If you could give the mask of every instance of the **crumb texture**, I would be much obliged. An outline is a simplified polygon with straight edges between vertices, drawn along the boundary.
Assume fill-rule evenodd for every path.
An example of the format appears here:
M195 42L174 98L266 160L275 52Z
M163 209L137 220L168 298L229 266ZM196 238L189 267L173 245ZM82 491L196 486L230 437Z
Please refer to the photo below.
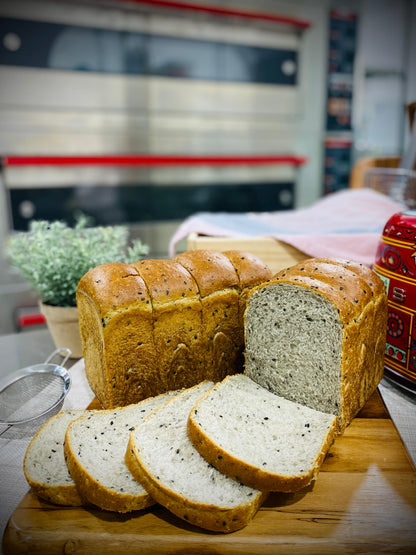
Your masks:
M130 433L134 427L142 422L148 415L177 394L177 392L170 392L123 408L111 410L98 411L88 416L78 419L69 426L66 436L66 452L68 456L69 467L77 469L74 478L78 486L87 498L93 503L105 509L126 512L130 505L123 505L125 496L141 497L147 494L143 487L135 480L126 465L124 457ZM119 496L119 505L117 500Z
M339 415L340 411L340 370L342 347L342 325L336 307L322 295L308 288L289 283L272 283L254 292L250 298L246 316L246 374L259 384L278 395L321 411Z
M196 506L215 509L232 509L241 505L250 504L259 496L260 492L227 477L216 469L202 457L194 447L188 437L187 430L187 422L190 411L198 399L215 384L208 382L202 384L185 392L153 414L141 425L132 432L131 442L134 444L140 464L151 477L153 482L168 491L173 498L181 498Z
M65 462L63 446L67 427L74 420L86 415L92 414L92 411L73 410L62 412L51 418L44 424L29 445L25 455L24 466L25 474L29 481L34 482L42 483L48 486L75 485Z
M266 390L245 375L235 375L227 378L221 383L216 385L211 392L198 402L191 415L194 424L207 439L218 448L237 460L243 465L249 465L268 473L283 477L307 475L313 471L322 451L328 433L334 425L335 417L309 408L280 397Z

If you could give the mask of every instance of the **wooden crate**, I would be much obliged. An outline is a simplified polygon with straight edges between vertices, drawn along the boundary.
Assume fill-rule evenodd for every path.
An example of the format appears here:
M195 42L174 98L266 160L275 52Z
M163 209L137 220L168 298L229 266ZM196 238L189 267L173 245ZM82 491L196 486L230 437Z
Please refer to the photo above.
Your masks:
M187 238L187 250L202 249L208 249L220 252L231 249L248 251L256 255L275 273L282 269L290 266L310 257L310 256L288 244L270 237L234 238L213 237L209 236L202 236L195 233L190 233Z

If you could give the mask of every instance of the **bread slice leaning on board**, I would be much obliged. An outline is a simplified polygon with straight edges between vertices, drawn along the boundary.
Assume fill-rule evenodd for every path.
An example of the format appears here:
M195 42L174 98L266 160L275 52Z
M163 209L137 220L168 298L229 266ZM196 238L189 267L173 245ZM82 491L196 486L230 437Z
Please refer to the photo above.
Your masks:
M125 451L131 429L143 420L151 413L176 395L178 391L172 391L145 400L139 403L116 409L101 410L79 418L69 424L65 436L64 450L66 463L78 490L84 499L102 509L122 513L143 509L155 503L148 493L133 477L126 466L124 459Z
M278 273L268 283L257 286L250 294L245 315L245 372L252 380L277 395L317 410L337 415L341 433L370 397L383 377L387 321L387 298L382 280L368 267L351 261L317 258L307 260Z
M68 506L81 506L86 504L86 499L81 496L68 470L64 455L64 444L66 431L69 424L80 417L92 415L94 411L82 410L72 410L58 413L46 421L31 440L26 450L23 465L24 476L34 492L41 498L54 504Z
M252 519L266 497L265 493L246 486L224 475L203 458L193 446L187 434L187 421L191 410L200 397L215 385L211 382L205 381L200 384L184 391L149 416L131 432L126 455L126 462L133 475L156 501L187 522L211 531L231 532L246 526Z
M196 250L180 254L171 260L144 260L135 264L112 263L99 266L86 273L77 286L77 302L82 346L87 380L104 409L130 404L166 391L192 386L206 379L219 381L229 374L243 370L243 319L247 292L253 287L271 278L271 271L255 255L238 251L219 252Z
M188 420L188 435L194 446L203 457L224 474L249 486L264 491L295 492L307 486L317 476L326 454L337 433L337 420L335 416L317 411L275 395L257 384L245 375L240 374L227 377L212 389L193 407Z

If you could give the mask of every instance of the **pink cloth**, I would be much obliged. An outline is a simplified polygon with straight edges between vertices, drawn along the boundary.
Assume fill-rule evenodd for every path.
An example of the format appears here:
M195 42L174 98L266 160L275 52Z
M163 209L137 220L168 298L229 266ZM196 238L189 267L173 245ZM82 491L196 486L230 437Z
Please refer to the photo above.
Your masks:
M285 242L313 257L339 257L352 259L370 266L374 261L378 243L384 226L390 217L397 212L404 211L406 207L379 193L369 189L347 189L322 198L309 207L295 210L255 213L218 213L200 212L186 219L179 227L170 241L169 254L173 257L178 242L192 232L202 235L221 237L260 237L269 236Z

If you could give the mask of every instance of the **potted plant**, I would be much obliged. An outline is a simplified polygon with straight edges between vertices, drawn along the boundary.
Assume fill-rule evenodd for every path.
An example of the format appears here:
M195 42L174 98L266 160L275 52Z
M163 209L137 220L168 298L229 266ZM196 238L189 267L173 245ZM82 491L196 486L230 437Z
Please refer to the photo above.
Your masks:
M129 246L128 229L123 226L90 227L88 217L80 216L73 228L61 221L50 221L37 220L31 221L28 232L17 232L9 237L6 246L6 252L12 264L38 295L41 312L45 315L46 321L57 348L66 347L71 349L73 358L78 358L82 356L78 324L78 316L76 304L76 288L81 277L93 267L110 262L136 262L148 253L148 247L139 240L132 241ZM70 334L75 335L74 342L70 338Z

